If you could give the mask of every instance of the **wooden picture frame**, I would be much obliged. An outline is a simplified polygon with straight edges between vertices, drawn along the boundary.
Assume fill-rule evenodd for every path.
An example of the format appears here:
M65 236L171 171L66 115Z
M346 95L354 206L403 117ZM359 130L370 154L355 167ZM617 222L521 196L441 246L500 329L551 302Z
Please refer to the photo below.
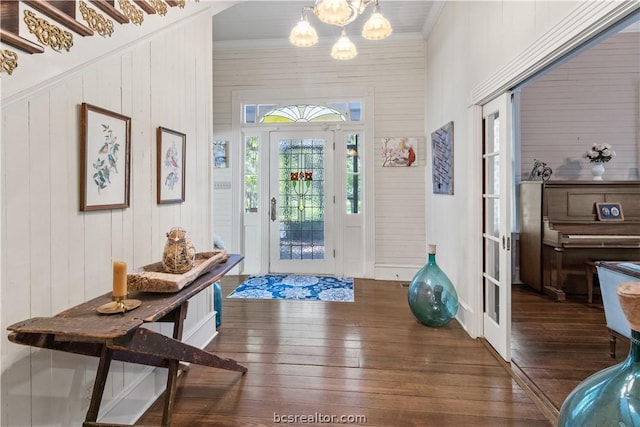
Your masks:
M157 204L181 203L185 201L186 155L186 134L162 127L158 127L157 132Z
M595 203L597 217L599 221L623 221L624 219L621 203L612 202L612 203Z
M81 106L80 183L80 211L91 211L124 208L129 207L130 199L130 159L131 121L130 117L82 102Z

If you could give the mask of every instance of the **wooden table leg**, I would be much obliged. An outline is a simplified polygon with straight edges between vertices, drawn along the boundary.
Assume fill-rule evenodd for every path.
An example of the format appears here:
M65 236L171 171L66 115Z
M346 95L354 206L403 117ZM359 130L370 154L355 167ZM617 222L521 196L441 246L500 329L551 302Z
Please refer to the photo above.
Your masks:
M90 403L85 420L87 422L96 422L99 411L102 398L113 354L113 350L104 345L101 353L93 389Z
M175 398L176 390L177 376L180 362L177 360L169 360L169 364L167 378L167 384L165 394L165 398L162 423L163 426L170 426L173 406ZM174 319L173 338L181 342L183 331L185 317L186 319L188 305L186 301L178 307L174 313L175 318Z
M164 317L162 321L174 323L173 338L144 328L139 328L132 333L121 338L110 340L101 346L99 363L90 404L84 424L85 427L94 427L100 425L111 426L116 424L105 424L96 422L111 361L118 358L136 363L144 362L153 366L168 366L167 383L163 412L162 426L170 426L173 406L176 397L177 377L181 361L189 362L243 373L247 373L247 368L230 359L224 359L206 351L189 345L181 341L183 333L184 322L187 312L187 303L180 306ZM98 348L83 348L79 349L81 354L90 354L89 350L94 349L93 355L97 356Z
M593 262L585 262L586 273L587 295L588 300L588 304L591 304L593 299L593 275L597 273L596 264Z
M563 287L565 276L563 272L563 248L552 248L553 252L549 260L552 264L553 267L550 276L549 284L545 284L544 288L545 292L559 301L564 301L566 297Z

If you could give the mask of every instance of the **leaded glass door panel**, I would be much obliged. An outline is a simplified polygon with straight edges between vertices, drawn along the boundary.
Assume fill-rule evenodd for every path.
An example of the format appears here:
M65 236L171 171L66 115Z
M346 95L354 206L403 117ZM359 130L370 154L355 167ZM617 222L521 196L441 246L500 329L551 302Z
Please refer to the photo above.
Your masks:
M488 341L506 361L510 361L511 315L511 199L509 190L511 186L511 153L510 94L506 93L483 106L483 125L484 133L483 142L484 184L483 199L484 203L483 220L484 263L483 267L484 297L484 309L483 320L484 336Z
M296 132L271 132L270 137L270 204L269 208L270 240L270 273L324 274L332 274L334 265L334 250L332 230L334 205L332 171L333 153L333 132L321 132L298 131Z

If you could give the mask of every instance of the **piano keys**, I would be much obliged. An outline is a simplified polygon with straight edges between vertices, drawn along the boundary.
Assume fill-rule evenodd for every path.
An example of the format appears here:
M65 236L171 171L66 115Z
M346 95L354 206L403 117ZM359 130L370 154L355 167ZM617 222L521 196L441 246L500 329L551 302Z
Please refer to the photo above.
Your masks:
M602 261L640 261L640 181L561 181L535 182L521 182L520 189L520 276L523 282L537 290L548 294L559 300L564 300L567 294L586 294L585 262ZM613 222L598 221L595 208L595 202L620 202L625 213L625 220Z

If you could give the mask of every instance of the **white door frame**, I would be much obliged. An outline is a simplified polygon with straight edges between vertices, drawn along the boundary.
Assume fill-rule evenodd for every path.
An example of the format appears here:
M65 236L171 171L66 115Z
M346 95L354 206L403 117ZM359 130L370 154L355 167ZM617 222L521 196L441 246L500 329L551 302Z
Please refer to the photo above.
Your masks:
M304 128L330 130L334 131L336 144L340 143L349 132L356 132L360 134L364 142L361 148L362 167L361 171L364 181L362 192L362 215L357 218L346 218L337 202L335 228L340 231L335 243L337 252L335 270L337 275L345 274L358 277L373 278L375 273L375 233L374 196L375 192L374 173L374 92L372 87L346 86L342 87L329 86L299 89L272 89L240 90L232 92L232 125L230 134L218 134L215 139L229 139L229 149L232 202L230 220L231 239L227 243L227 250L239 253L245 253L245 221L243 184L244 180L244 135L258 135L261 141L269 141L269 132ZM281 105L300 103L319 103L353 99L361 100L363 104L363 122L347 122L316 124L309 123L275 124L243 124L242 104L277 103ZM342 262L344 257L340 255L343 245L342 232L344 227L358 227L362 229L357 262L351 262L346 267ZM268 202L268 176L261 175L260 182L261 196L259 217L251 218L257 232L262 234L268 230L268 214L263 211ZM233 274L266 274L268 267L268 239L261 239L266 242L250 249L260 252L259 267L253 264L250 271L245 266L248 262L242 262ZM343 188L336 188L336 200L342 200L345 192ZM260 153L261 159L268 155L268 145L263 143ZM344 173L342 166L336 163L336 173Z

